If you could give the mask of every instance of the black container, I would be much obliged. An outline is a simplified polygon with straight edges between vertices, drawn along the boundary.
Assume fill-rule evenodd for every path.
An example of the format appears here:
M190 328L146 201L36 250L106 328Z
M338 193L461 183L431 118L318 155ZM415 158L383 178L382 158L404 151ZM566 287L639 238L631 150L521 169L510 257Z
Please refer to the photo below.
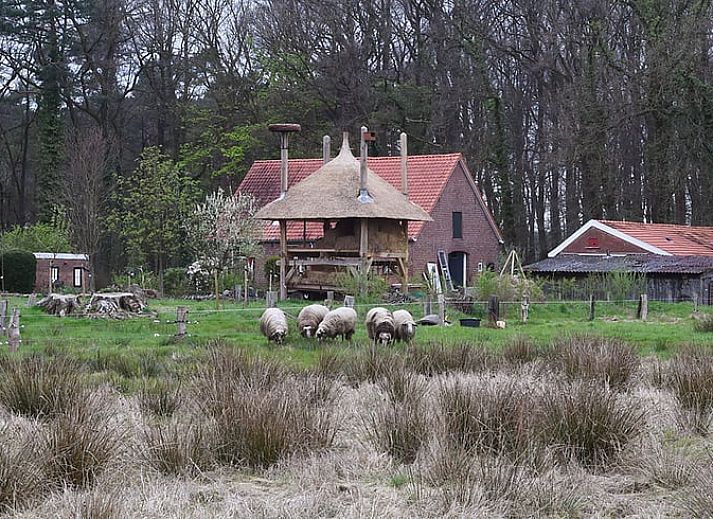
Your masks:
M480 327L481 319L477 318L463 318L461 319L460 320L460 325L464 327Z

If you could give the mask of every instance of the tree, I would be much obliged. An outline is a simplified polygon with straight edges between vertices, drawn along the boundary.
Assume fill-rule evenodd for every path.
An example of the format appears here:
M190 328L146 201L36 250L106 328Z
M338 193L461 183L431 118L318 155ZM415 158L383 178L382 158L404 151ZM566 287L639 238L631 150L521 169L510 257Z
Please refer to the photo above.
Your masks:
M240 258L247 259L258 252L259 222L253 218L257 207L253 196L242 194L232 194L226 195L221 188L216 191L208 195L203 203L197 205L188 221L187 228L191 247L201 264L213 273L217 309L220 305L219 276L225 269L234 267Z
M116 189L113 199L115 206L110 217L110 225L124 241L129 251L143 260L152 260L159 277L159 290L163 293L163 272L168 259L179 253L185 241L184 220L190 213L197 194L196 182L182 172L180 168L157 148L151 147L144 150L135 169L129 176L117 178Z

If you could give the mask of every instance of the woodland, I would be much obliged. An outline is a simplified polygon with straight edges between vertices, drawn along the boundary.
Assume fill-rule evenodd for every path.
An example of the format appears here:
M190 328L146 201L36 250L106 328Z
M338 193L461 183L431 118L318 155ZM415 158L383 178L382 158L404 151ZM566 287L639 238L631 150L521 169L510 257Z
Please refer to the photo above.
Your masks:
M268 123L295 122L304 128L291 142L290 157L314 157L321 153L321 137L367 125L377 136L371 155L398 154L398 133L409 133L409 154L463 153L509 245L528 259L538 259L589 218L705 224L713 224L713 63L713 8L709 0L375 0L371 2L321 0L2 0L0 10L0 230L62 221L74 248L95 258L98 276L106 277L130 264L185 266L192 258L180 247L182 228L169 228L209 192L234 190L254 160L279 157L278 139L267 130ZM133 230L146 236L131 236L121 230L129 212L135 219ZM154 237L156 221L168 226L167 234ZM151 244L168 243L159 255Z

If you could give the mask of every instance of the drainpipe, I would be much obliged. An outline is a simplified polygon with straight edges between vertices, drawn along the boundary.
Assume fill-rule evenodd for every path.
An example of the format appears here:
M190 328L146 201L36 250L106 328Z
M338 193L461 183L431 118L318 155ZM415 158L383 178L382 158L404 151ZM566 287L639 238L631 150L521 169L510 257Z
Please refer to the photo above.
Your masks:
M331 150L331 139L329 135L325 135L324 137L323 135L323 149L322 147L323 155L323 164L327 164L330 160Z
M373 198L369 195L367 187L368 154L368 141L374 140L373 135L369 133L366 126L361 127L360 151L361 155L360 168L360 178L359 201L363 203L369 203L373 202Z
M402 193L408 197L408 181L407 174L408 168L407 164L408 160L407 139L407 134L403 131L400 135L400 155L401 159L400 163L401 169L401 187Z

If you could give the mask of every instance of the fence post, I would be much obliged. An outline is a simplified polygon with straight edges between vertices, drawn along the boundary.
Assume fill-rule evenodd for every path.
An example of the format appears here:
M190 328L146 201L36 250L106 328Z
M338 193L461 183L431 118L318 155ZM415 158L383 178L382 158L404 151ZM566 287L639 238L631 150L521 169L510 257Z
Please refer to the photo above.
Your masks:
M30 307L34 306L36 302L37 297L37 293L33 293L28 296L27 306Z
M15 307L13 311L12 315L8 329L8 350L13 353L17 352L19 345L21 341L20 328L20 312L19 308Z
M355 302L355 298L356 297L347 295L345 296L344 297L344 301L343 306L345 307L354 308Z
M643 321L647 321L648 309L648 301L647 294L640 294L638 306L637 311L637 318Z
M267 292L266 293L266 304L267 308L271 308L276 306L277 296L277 292L275 291L269 291Z
M423 303L423 315L429 315L433 313L433 302L431 298L429 296L429 299Z
M589 311L588 321L593 321L595 317L595 301L594 294L590 294Z
M7 312L8 304L8 300L0 300L0 336L5 335L6 333Z
M441 324L445 324L446 320L445 297L442 293L438 294L437 298L438 306L438 313Z
M497 295L494 294L490 296L488 304L488 315L489 323L493 326L495 326L500 317L500 310L499 299Z
M698 295L699 294L695 293L693 295L693 310L695 314L698 310Z
M529 314L529 298L528 296L524 296L524 298L521 304L521 318L524 323L528 322Z
M177 306L177 315L176 322L177 326L176 339L182 339L186 336L187 328L187 324L186 320L188 312L188 308L185 306Z

